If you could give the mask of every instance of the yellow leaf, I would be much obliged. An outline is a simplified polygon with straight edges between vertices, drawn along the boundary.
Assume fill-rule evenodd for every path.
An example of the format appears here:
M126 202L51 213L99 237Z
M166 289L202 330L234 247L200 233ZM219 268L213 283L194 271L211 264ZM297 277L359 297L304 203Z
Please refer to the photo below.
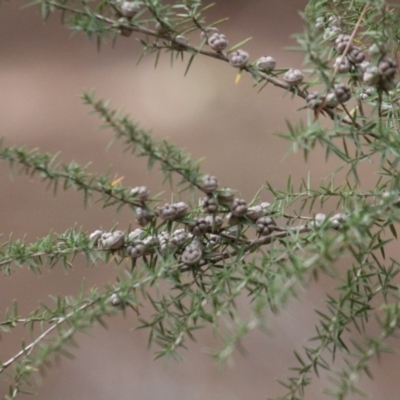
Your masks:
M124 176L122 176L116 179L111 182L111 186L114 187L120 183L124 178Z
M36 372L38 371L38 368L30 365L26 365L25 367L26 371L33 372L31 371Z
M358 110L358 106L354 107L350 112L351 117L352 116L355 116Z
M235 84L238 84L240 82L242 74L242 70L239 70L238 74L236 76L235 80Z

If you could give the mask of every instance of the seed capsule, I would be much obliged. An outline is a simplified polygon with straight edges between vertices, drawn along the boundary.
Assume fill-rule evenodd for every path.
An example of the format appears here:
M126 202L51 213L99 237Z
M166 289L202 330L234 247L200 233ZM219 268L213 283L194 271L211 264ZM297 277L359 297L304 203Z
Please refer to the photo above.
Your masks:
M109 250L116 250L122 247L123 246L125 241L124 236L124 232L117 230L118 231L103 233L100 238L99 242L102 247Z
M229 54L229 61L230 65L237 68L240 68L245 67L249 59L249 53L243 50L239 49L238 50L233 52Z
M231 206L231 211L232 215L236 217L240 217L245 216L248 210L247 204L245 200L243 199L241 199L235 198Z
M199 185L204 192L208 194L210 194L214 192L218 187L219 183L217 177L208 175L204 177L203 178Z
M139 186L134 188L130 191L130 195L134 197L140 199L138 200L143 201L147 200L150 194L150 193L149 189L145 186Z
M303 73L298 69L290 69L284 74L283 79L288 85L293 86L297 85L303 81L304 77Z
M208 37L208 45L213 49L217 51L221 51L227 48L228 46L228 41L225 35L219 33L215 33Z
M219 30L217 28L213 27L208 27L204 30L206 31L201 31L200 36L201 40L204 40L208 38L214 34L219 34Z
M178 211L175 205L166 203L165 205L159 208L159 215L163 220L170 221L174 220L178 215Z
M265 236L269 235L274 229L276 225L273 219L269 217L265 216L258 218L256 222L257 230L257 231L260 235Z
M364 61L365 59L365 55L363 51L359 48L355 46L354 46L352 47L351 47L347 54L347 57L351 63L356 64L358 64Z
M335 47L338 53L341 54L343 53L350 40L351 36L349 35L343 34L339 34L335 41ZM350 47L352 46L351 44Z
M262 56L257 60L256 65L258 68L267 72L269 72L275 69L276 65L276 62L274 58L270 56Z
M140 4L134 1L124 1L119 8L119 10L122 16L128 18L130 18L140 11Z
M201 206L207 214L208 213L216 213L218 210L218 202L215 198L210 196L205 196L201 201Z
M334 65L335 70L336 70L340 73L348 73L351 69L351 64L347 57L340 56L336 58Z
M195 242L186 247L182 254L181 258L183 263L187 265L194 265L198 263L201 259L202 257L202 253L201 244Z
M190 222L188 226L189 232L193 234L195 236L199 236L203 235L209 231L210 227L205 218L195 218L194 220Z
M337 99L340 103L344 103L348 101L351 97L351 92L350 88L346 85L342 84L336 84L334 88L334 93Z

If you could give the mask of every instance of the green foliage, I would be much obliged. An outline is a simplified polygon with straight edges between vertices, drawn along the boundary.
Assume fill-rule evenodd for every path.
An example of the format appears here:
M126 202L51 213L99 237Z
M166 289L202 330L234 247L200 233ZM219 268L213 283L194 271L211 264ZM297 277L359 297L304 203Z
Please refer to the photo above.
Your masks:
M309 176L296 188L289 176L285 192L267 183L264 188L274 199L271 204L259 204L258 193L249 204L234 196L234 190L219 188L217 179L200 171L200 161L194 161L182 150L164 140L156 140L124 114L111 108L109 102L95 99L93 94L85 93L82 99L104 123L102 128L113 131L115 141L122 141L124 150L147 159L149 169L156 166L184 202L162 205L157 195L151 198L145 188L127 188L109 176L89 173L88 166L56 163L56 156L20 147L0 146L0 159L9 162L13 171L39 177L56 193L59 187L82 192L85 204L96 201L117 211L128 205L142 228L129 232L95 232L91 234L73 228L62 234L51 234L30 244L21 239L4 241L0 251L0 269L9 276L17 268L25 267L38 274L44 266L74 268L74 258L83 255L89 265L112 261L119 265L120 275L113 286L82 291L78 299L55 297L53 307L43 306L24 317L20 315L16 304L3 314L0 329L5 335L21 324L37 338L0 366L0 374L14 367L13 382L5 399L14 399L29 388L31 374L44 368L54 354L69 356L76 332L90 330L94 323L129 308L138 313L142 307L149 311L137 327L148 330L149 342L158 344L157 357L179 357L188 339L194 339L198 329L211 325L219 338L220 348L212 354L220 363L229 360L246 334L256 328L265 329L269 311L275 313L293 301L299 288L314 284L322 273L335 280L335 291L326 294L325 305L318 310L315 334L295 358L290 376L280 382L286 389L280 400L307 399L307 386L324 370L333 384L325 393L338 400L359 391L355 378L362 374L370 375L368 363L373 357L389 350L387 339L398 334L400 323L399 288L395 280L400 270L399 261L388 255L388 245L397 239L396 226L400 219L399 166L400 157L399 92L396 77L400 20L398 7L385 1L345 0L311 0L303 13L305 31L295 37L307 63L307 82L290 82L285 69L264 69L256 61L240 67L238 77L243 73L251 74L255 86L263 88L269 83L304 99L310 117L297 126L289 122L281 136L290 142L291 151L302 150L305 158L318 147L326 150L326 158L337 157L342 164L329 181L315 189ZM187 73L196 56L206 56L230 63L232 54L245 44L247 39L224 51L210 46L210 27L220 26L221 21L207 24L203 13L210 7L197 0L177 1L165 4L159 0L144 0L131 3L116 1L35 0L33 4L40 7L43 19L61 11L63 22L71 29L96 38L99 45L109 38L136 35L143 49L141 57L154 53L156 62L163 53L170 53L171 63L188 54ZM372 189L363 187L358 176L366 161L370 161L377 177ZM337 213L328 216L316 212L328 202L336 205ZM203 34L197 45L189 44L183 36L194 31ZM379 327L379 334L371 335L370 326L375 317ZM238 299L247 298L245 313L237 307ZM338 68L344 60L349 64L347 70ZM124 8L128 4L136 10L130 13ZM359 336L357 343L351 339L352 332ZM192 200L199 194L204 197L198 202ZM337 363L339 354L344 361Z

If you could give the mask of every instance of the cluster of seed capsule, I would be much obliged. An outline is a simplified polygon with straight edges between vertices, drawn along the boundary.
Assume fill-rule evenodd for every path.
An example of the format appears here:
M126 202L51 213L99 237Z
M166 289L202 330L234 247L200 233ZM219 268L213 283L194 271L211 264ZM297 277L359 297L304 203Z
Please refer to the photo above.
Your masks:
M333 229L338 230L342 228L346 222L348 218L348 214L338 213L336 214L331 217L328 218L325 214L321 213L317 213L309 225L312 227L320 228L323 224L325 224L329 227Z
M199 200L199 206L190 212L188 205L183 202L169 203L150 209L147 204L150 199L150 193L147 187L141 186L134 188L129 192L137 205L138 201L142 206L136 208L136 220L141 227L128 232L124 232L120 230L109 232L98 230L89 235L89 239L100 249L115 252L122 257L129 257L132 261L142 257L154 255L162 257L173 255L182 263L188 266L198 265L202 260L210 259L209 254L215 255L219 251L226 251L226 245L235 244L237 240L247 240L242 227L253 228L259 237L273 237L274 232L284 232L286 228L279 228L273 218L273 214L270 203L264 202L251 206L243 199L236 197L234 191L228 188L220 188L218 180L215 176L206 175L196 185L206 195ZM339 213L329 217L320 213L312 218L308 218L308 222L301 227L307 232L324 227L340 231L348 222L349 214ZM388 202L388 198L397 208L400 201L396 194L388 193L382 194L382 201Z
M276 223L271 217L270 203L264 202L250 207L244 199L237 198L233 190L226 188L219 188L218 179L214 176L204 176L198 184L205 196L198 201L200 210L196 208L196 215L189 211L189 207L185 202L167 203L151 210L147 205L150 193L146 186L142 186L132 189L130 193L136 202L141 202L142 206L135 208L136 222L142 227L128 233L118 230L111 232L97 230L88 237L100 248L106 250L117 251L122 257L129 257L133 260L146 255L157 254L164 256L171 254L179 255L182 262L187 265L193 265L200 262L205 252L217 249L224 237L235 239L238 225L245 224L252 226L260 236L267 236L277 229ZM162 231L156 235L149 234L149 227L155 226L158 219L166 223L165 227L169 226L168 231ZM174 231L171 227L180 225Z
M228 42L227 38L224 34L220 33L218 29L214 27L209 27L201 32L201 39L207 43L211 48L217 52L221 52L228 47ZM247 66L250 58L249 53L241 49L229 52L228 57L230 65L236 68L243 68ZM253 64L260 70L268 73L272 71L276 68L276 60L270 56L262 56ZM283 76L283 80L290 86L295 86L302 82L304 78L304 76L300 70L296 69L289 69Z
M398 67L396 62L388 55L384 45L380 46L373 44L366 51L356 45L354 41L350 35L343 33L340 19L334 15L328 18L324 17L318 17L315 25L317 29L324 31L323 38L329 41L333 41L337 56L333 66L335 71L339 74L349 74L362 83L363 87L358 96L359 100L366 100L379 89L385 91L392 90L396 83L395 77ZM322 102L326 107L334 107L349 100L351 96L350 87L340 84L335 86L331 92L322 96L317 93L310 93L307 98L307 104L310 108L314 108ZM367 60L368 54L372 60ZM339 85L339 93L337 88Z
M340 104L347 102L351 97L351 90L349 86L341 83L339 84L335 84L333 88L330 92L323 96L316 92L309 93L306 97L307 106L313 109L318 107L322 102L324 106L334 108Z
M353 71L358 73L361 77L363 84L368 87L373 86L380 85L383 90L390 90L394 85L394 80L397 70L397 63L393 60L385 55L382 55L382 51L376 45L372 45L368 50L368 53L373 56L378 55L378 59L374 62L366 60L366 54L362 49L355 45L350 36L346 34L339 34L335 40L335 48L339 55L336 59L334 67L337 68L339 73L345 73ZM343 54L346 48L347 52Z
M123 0L116 3L116 9L119 17L120 31L121 35L128 36L132 35L132 31L124 25L141 10L142 2L137 0ZM200 37L210 48L219 53L221 53L228 48L229 43L226 35L222 33L215 27L207 27L201 31ZM227 54L230 65L236 68L243 68L247 66L249 62L250 56L248 52L242 49L238 49ZM303 73L297 69L289 69L283 76L283 80L290 86L294 86L299 84L303 81L304 77ZM253 64L260 70L268 73L274 70L276 66L276 62L274 58L270 56L262 56ZM188 45L189 41L188 38L181 34L177 34L171 38L173 45ZM169 32L159 21L156 26L156 32L165 34Z
M349 35L343 33L340 19L335 16L327 17L318 17L316 21L317 29L323 30L323 39L334 42L335 49L338 55L334 63L334 69L338 74L350 73L354 76L358 76L364 86L359 95L360 100L365 100L376 92L377 86L386 91L393 88L395 84L395 77L397 70L397 65L395 61L386 55L383 49L376 45L371 46L368 50L374 61L366 60L366 52L356 45ZM351 97L351 90L347 85L339 83L335 85L329 93L322 95L318 93L310 93L306 99L308 107L315 108L322 103L325 106L333 108L348 101ZM207 44L214 51L222 54L229 46L228 38L215 27L206 27L201 32L201 40ZM137 0L123 0L116 3L116 7L121 18L121 34L128 36L132 31L124 27L122 23L127 22L141 10L142 2ZM227 53L230 65L237 68L244 68L249 65L250 54L241 48ZM283 75L282 79L289 87L299 85L304 79L304 74L298 69L289 69ZM276 68L276 60L270 56L262 56L251 65L268 74ZM184 35L180 34L171 37L172 44L180 46L188 45L189 41ZM168 33L163 25L157 23L156 30L160 33Z

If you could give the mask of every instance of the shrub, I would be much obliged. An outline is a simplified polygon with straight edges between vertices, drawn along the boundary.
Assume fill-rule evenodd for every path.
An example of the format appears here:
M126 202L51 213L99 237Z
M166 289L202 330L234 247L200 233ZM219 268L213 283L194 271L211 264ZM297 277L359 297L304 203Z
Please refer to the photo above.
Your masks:
M261 201L260 192L249 200L239 198L236 188L225 188L216 176L202 171L200 162L166 140L155 139L152 134L91 92L83 93L82 99L123 144L125 151L147 159L149 168L157 167L171 184L174 200L168 202L161 194L152 194L146 186L126 187L120 178L89 173L88 168L75 162L59 163L56 156L19 146L0 146L0 158L8 162L15 171L40 178L56 191L60 187L81 192L86 205L94 201L118 211L125 207L132 211L137 225L128 231L100 228L93 232L74 227L61 234L52 233L33 242L11 239L3 243L0 258L1 272L10 276L21 267L36 273L47 267L72 268L77 254L85 255L88 265L118 263L120 274L113 285L83 289L79 297L54 296L54 307L43 306L21 316L16 303L5 311L0 327L8 335L21 325L35 338L1 365L0 371L4 374L14 368L7 399L15 398L29 387L32 373L44 370L53 355L66 354L78 331L88 331L94 324L118 313L129 312L137 314L138 328L147 329L150 343L157 346L156 356L178 358L188 339L194 339L197 330L205 326L212 326L222 345L213 355L221 364L230 359L246 334L257 328L266 329L269 315L290 306L300 289L316 284L321 275L335 280L335 291L326 294L325 305L319 309L315 333L301 353L295 352L296 364L283 384L285 390L280 399L291 400L307 398L306 388L323 369L334 384L325 393L337 400L360 391L356 380L363 374L370 375L369 361L388 349L387 340L396 335L400 324L399 288L396 279L399 263L393 250L400 205L398 168L400 149L398 118L399 95L397 75L399 7L380 0L311 0L302 14L306 28L295 37L306 61L303 69L282 67L271 54L254 58L244 49L248 39L232 45L223 31L223 21L207 22L204 16L209 6L197 0L177 1L170 5L157 0L80 2L72 0L36 0L44 19L58 12L69 28L95 38L100 48L104 40L121 36L138 38L142 47L142 57L152 55L157 59L168 52L172 61L183 59L188 74L196 57L211 57L221 62L221 68L237 68L236 83L246 73L259 91L272 84L294 98L302 98L304 121L298 124L289 121L284 136L293 151L302 151L305 159L317 148L323 148L327 158L337 158L341 166L332 172L329 182L314 188L307 176L298 186L288 178L285 192L268 183L260 187L270 193L270 202ZM375 182L363 183L359 173L366 161L373 165ZM246 306L236 306L245 299Z

